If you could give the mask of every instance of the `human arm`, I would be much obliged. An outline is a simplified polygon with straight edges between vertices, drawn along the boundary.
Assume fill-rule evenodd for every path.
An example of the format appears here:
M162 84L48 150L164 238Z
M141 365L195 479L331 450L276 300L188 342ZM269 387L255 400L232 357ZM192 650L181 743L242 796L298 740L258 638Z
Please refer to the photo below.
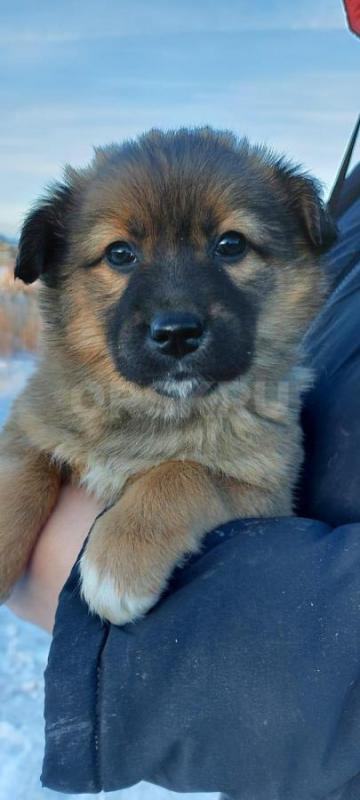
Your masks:
M311 796L328 800L340 785L345 793L333 796L346 800L360 797L359 754L360 696L358 692L360 669L360 524L351 524L334 529L320 522L291 518L274 520L238 521L208 535L206 549L175 574L169 592L144 619L122 628L101 623L97 617L90 615L78 592L78 574L76 566L61 595L46 677L46 749L43 773L44 785L66 792L112 791L146 780L180 791L223 791L239 799L307 800Z

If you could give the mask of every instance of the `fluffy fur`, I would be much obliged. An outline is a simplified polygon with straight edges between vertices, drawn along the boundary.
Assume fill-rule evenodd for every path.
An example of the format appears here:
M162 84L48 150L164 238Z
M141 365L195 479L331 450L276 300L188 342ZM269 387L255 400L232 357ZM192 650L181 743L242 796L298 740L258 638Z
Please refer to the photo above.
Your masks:
M87 486L109 509L96 521L81 561L82 590L91 610L120 625L147 611L157 601L175 565L200 547L205 531L238 516L289 515L302 454L299 420L300 394L309 377L302 368L298 345L325 292L320 257L335 238L335 230L320 199L316 182L264 149L208 129L164 133L155 130L135 141L98 150L87 170L66 169L64 183L53 188L28 217L21 236L16 275L28 283L40 278L44 328L38 369L15 404L0 441L0 593L4 598L24 569L40 529L52 509L61 481L69 479ZM181 359L160 354L148 334L152 318L161 310L197 313L206 330L198 348ZM138 258L128 271L112 268L106 257L108 245L120 241L130 242ZM248 243L244 255L230 260L216 255L216 242L228 231L240 232Z

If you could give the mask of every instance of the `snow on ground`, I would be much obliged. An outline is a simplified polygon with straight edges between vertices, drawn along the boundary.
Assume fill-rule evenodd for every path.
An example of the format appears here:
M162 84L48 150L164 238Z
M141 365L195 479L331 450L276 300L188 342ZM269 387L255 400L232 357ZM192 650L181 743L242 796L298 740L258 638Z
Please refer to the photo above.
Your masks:
M25 354L9 360L0 356L0 428L8 413L13 399L22 389L33 368L33 359L29 356Z
M30 624L20 621L6 607L0 607L0 800L54 800L64 798L75 798L75 795L64 795L42 788L39 781L43 752L43 674L46 663L50 637ZM32 368L32 361L27 357L20 357L10 362L0 359L0 425L4 421L13 398L22 387ZM167 800L182 798L189 800L214 800L218 795L191 794L179 795L142 782L134 788L109 794L111 800ZM95 796L85 794L80 797L87 800Z

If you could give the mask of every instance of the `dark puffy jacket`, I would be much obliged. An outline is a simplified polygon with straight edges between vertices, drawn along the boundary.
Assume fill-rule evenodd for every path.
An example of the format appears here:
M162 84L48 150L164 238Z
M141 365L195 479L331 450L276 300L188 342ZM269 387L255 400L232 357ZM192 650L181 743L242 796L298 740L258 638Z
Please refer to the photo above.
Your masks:
M61 595L46 677L46 749L42 777L44 785L65 792L99 792L128 787L143 779L181 792L220 791L241 800L360 800L360 267L360 198L343 212L339 225L342 233L328 260L334 291L306 339L309 356L318 378L308 397L304 417L307 455L297 518L236 521L208 535L206 549L175 574L166 596L141 622L121 628L104 625L87 611L78 594L78 573L76 565Z

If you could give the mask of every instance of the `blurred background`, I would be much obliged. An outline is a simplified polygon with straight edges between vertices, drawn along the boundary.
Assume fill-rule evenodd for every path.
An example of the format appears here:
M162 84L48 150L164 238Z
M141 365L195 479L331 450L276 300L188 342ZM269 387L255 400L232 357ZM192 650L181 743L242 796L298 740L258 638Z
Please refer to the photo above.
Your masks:
M40 0L14 0L0 7L0 106L0 425L6 417L11 402L33 368L39 325L36 303L37 286L27 288L12 280L17 240L25 213L51 180L61 178L63 164L84 165L91 158L93 146L129 138L154 126L164 128L207 124L230 129L254 142L263 142L299 162L323 181L325 198L330 189L357 115L359 76L359 40L349 33L341 0L299 0L294 4L283 0L200 0L151 0L62 0L61 4ZM0 611L0 800L49 800L57 795L39 787L43 743L42 718L42 675L49 643L47 636L13 617L6 609ZM172 796L166 791L143 785L115 796L133 800L158 800Z

